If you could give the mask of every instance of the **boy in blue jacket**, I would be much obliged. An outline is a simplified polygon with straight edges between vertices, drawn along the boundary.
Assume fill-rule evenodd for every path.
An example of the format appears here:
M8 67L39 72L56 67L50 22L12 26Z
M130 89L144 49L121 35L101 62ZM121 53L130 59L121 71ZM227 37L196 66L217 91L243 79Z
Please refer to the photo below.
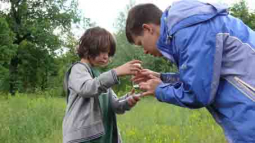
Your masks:
M129 11L126 23L126 35L129 42L136 45L142 46L145 54L150 54L154 56L163 56L177 65L179 73L163 73L161 74L145 69L133 79L140 84L140 89L144 90L143 96L154 95L160 101L192 109L206 107L213 116L216 121L224 130L228 142L233 143L255 143L255 74L254 70L255 66L255 32L248 27L240 20L228 14L227 7L221 5L205 3L193 0L183 0L174 3L162 13L160 9L152 4L143 4L135 6Z

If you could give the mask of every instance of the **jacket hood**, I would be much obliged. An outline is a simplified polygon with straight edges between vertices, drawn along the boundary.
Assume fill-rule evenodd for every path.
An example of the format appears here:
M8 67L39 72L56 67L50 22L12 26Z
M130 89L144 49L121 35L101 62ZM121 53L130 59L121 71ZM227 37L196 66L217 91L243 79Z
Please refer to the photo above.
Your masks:
M213 18L218 15L227 15L228 13L228 7L225 5L214 4L208 3L204 3L199 1L193 0L183 0L172 3L172 6L166 9L161 18L160 35L157 44L157 46L160 51L163 55L164 56L173 62L177 61L174 59L173 54L173 50L170 45L172 37L173 34L182 29L193 25L207 21Z

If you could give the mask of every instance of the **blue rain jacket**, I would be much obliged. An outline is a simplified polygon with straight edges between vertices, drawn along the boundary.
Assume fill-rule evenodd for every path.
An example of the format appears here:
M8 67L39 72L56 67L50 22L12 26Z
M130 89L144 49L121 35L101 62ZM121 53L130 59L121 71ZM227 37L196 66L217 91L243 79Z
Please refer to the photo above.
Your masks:
M162 75L163 79L167 79L170 81L178 76L179 81L169 82L165 82L161 84L156 88L155 95L159 101L193 109L196 108L206 107L213 116L216 121L223 129L228 142L233 143L255 143L255 32L248 27L240 20L228 14L227 7L221 5L205 3L193 0L184 0L175 3L164 12L161 19L160 37L157 44L158 48L165 57L176 64L179 70L178 74L167 73Z

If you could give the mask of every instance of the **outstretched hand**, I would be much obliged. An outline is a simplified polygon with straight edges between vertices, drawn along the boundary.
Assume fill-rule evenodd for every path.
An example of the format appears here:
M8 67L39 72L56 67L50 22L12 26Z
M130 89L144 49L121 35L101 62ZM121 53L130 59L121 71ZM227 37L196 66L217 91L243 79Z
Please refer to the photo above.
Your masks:
M160 78L157 77L151 74L152 75L149 75L150 80L149 78L149 80L145 82L141 82L139 85L139 88L145 92L141 93L141 96L146 96L150 95L155 96L155 91L158 85L162 83L162 80L161 82Z
M135 75L141 71L142 69L142 67L140 65L142 62L138 60L133 60L131 61L126 63L114 69L117 74L117 76L131 75Z

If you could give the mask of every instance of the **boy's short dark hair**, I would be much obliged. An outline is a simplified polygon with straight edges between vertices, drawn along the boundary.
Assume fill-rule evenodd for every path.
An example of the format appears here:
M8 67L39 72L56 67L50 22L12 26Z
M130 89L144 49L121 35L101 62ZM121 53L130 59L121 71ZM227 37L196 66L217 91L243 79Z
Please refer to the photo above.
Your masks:
M80 58L94 58L100 54L101 53L108 53L110 57L114 56L116 49L116 41L112 34L103 28L99 27L95 27L93 28L87 29L83 35L80 39L79 44L77 51L78 54Z
M128 41L133 44L134 42L132 35L134 36L138 36L143 34L142 32L143 30L142 25L146 23L147 24L153 24L160 25L160 21L162 14L162 10L161 10L156 6L153 4L139 4L130 9L129 13L128 11L128 16L126 22L126 36Z

